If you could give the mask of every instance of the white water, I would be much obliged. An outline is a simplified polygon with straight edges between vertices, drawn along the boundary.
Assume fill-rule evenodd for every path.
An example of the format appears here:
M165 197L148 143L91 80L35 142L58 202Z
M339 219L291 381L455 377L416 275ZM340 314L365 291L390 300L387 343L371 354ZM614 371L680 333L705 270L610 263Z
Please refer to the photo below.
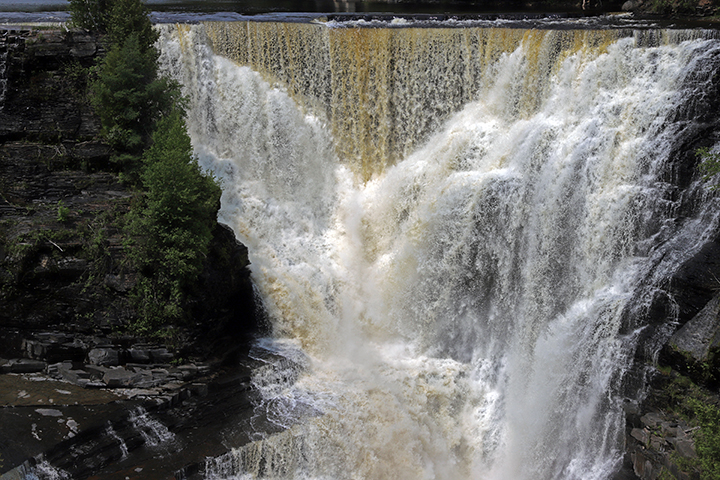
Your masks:
M157 447L162 446L166 447L173 442L175 437L173 433L169 431L166 426L151 416L142 406L138 406L129 414L128 419L135 431L139 432L144 440L144 445L150 447ZM122 451L126 454L126 446Z
M623 316L651 271L661 270L653 256L676 208L666 178L671 147L683 130L672 119L688 100L687 76L701 82L703 58L717 56L718 44L712 40L672 38L696 34L663 32L655 46L639 46L654 35L621 36L614 32L568 32L477 29L439 30L332 29L315 25L213 24L162 28L161 42L163 70L181 82L190 101L188 127L199 161L223 179L222 218L250 249L252 274L273 325L273 338L263 345L289 359L286 365L254 378L269 420L287 429L208 462L207 478L428 479L605 479L620 466L624 428L619 387L632 361L636 335ZM677 262L692 252L718 223L711 215L688 223ZM252 66L244 66L212 53L210 36L216 49Z

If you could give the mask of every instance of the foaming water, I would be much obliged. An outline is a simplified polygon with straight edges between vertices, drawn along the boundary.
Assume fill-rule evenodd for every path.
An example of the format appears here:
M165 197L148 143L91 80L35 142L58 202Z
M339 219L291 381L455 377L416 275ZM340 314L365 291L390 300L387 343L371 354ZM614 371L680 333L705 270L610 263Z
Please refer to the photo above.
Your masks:
M628 319L629 305L644 305L655 280L693 252L718 224L711 204L692 221L671 228L677 205L671 177L674 146L692 129L689 117L718 67L719 43L696 32L543 31L511 29L361 29L292 24L213 24L161 28L163 71L180 81L189 100L188 127L199 160L223 179L222 218L250 248L252 274L271 320L275 339L262 346L289 360L260 371L254 379L266 417L283 429L207 462L207 478L603 479L620 467L624 428L620 390L641 326Z

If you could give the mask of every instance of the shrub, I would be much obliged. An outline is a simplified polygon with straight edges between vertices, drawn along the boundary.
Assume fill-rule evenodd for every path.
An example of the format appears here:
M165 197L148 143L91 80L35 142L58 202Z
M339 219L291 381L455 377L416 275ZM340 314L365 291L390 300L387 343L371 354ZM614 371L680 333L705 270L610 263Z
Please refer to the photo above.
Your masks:
M69 219L70 210L64 203L61 199L57 204L57 221L63 223L67 222Z
M695 417L700 427L699 431L695 436L695 447L698 455L702 480L715 480L720 478L720 408L710 403L694 398L688 398L687 402L689 409Z
M711 179L720 172L720 153L712 153L709 148L705 147L697 149L696 154L700 159L699 170L704 174L704 179L709 180ZM713 187L717 189L717 186Z

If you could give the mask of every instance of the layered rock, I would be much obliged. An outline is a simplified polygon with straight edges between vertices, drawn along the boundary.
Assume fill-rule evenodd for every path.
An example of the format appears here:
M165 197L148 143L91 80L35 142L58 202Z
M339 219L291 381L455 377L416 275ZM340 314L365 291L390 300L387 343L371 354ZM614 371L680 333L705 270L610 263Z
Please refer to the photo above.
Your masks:
M245 342L256 329L256 309L245 246L238 243L229 227L218 224L201 275L186 304L193 322L173 330L167 346L123 333L136 315L131 297L138 274L128 261L123 225L134 195L123 183L111 161L112 150L98 138L99 124L86 95L88 69L104 51L101 38L80 32L11 28L0 29L0 374L0 423L14 432L12 443L0 438L0 475L21 475L39 461L65 469L75 478L83 478L127 457L128 453L152 442L140 426L138 407L148 411L177 432L201 428L189 419L198 408L215 431L202 430L208 441L207 455L225 453L220 437L240 433L224 432L227 408L235 408L237 415L250 418L246 367L238 367L237 359L245 354ZM204 456L178 452L161 467L165 473L185 467L188 462L201 462Z

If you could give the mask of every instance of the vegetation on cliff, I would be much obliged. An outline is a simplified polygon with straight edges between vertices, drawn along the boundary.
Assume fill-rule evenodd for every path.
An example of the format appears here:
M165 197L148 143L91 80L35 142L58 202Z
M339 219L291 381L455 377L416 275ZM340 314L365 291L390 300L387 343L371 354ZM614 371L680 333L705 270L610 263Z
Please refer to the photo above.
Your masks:
M718 174L720 173L720 153L710 151L708 147L703 147L698 149L696 153L700 160L699 168L702 174L703 173L706 180L710 180Z
M712 389L667 366L662 365L645 402L648 408L662 412L669 424L674 424L686 434L691 436L695 454L680 454L677 447L670 457L668 464L663 467L660 479L685 478L697 478L701 480L715 480L720 478L720 408L717 404L717 395L712 393ZM665 429L659 427L654 434L662 437ZM651 450L659 447L653 447L652 442L648 442L647 448Z
M158 53L154 45L157 35L140 0L115 0L104 22L86 23L86 18L96 18L92 13L106 0L79 0L73 4L73 19L76 24L107 31L110 42L107 55L96 67L96 77L91 86L92 102L101 120L103 137L117 152L113 158L125 174L124 178L139 187L138 198L134 201L127 223L129 258L141 271L132 294L139 318L131 325L136 332L144 334L162 334L162 327L187 320L186 295L198 278L213 235L221 191L214 178L202 171L193 155L190 140L187 136L177 84L158 76L157 59Z
M97 70L97 78L92 84L93 104L102 122L102 134L110 145L123 154L115 156L130 164L148 143L156 120L173 106L175 91L169 81L157 77L157 68L154 52L143 52L138 34L131 34L125 41L112 45L107 55L101 62Z
M175 85L166 79L158 77L157 66L158 53L154 45L157 38L144 6L137 0L115 0L113 4L105 26L110 42L107 55L96 65L96 79L92 83L92 103L101 120L103 137L119 152L114 158L127 170L139 165L139 154L148 146L156 121L172 109L178 98L178 91ZM86 0L85 5L89 8L94 3Z
M131 257L141 269L142 277L138 283L135 293L136 303L139 307L140 321L136 323L136 328L148 333L169 322L177 322L185 319L184 302L184 292L191 289L202 269L203 258L207 255L219 206L221 191L213 177L203 173L193 155L190 140L186 133L182 112L176 109L160 121L152 139L152 145L143 156L144 166L141 177L145 193L132 210L129 226L132 242Z

